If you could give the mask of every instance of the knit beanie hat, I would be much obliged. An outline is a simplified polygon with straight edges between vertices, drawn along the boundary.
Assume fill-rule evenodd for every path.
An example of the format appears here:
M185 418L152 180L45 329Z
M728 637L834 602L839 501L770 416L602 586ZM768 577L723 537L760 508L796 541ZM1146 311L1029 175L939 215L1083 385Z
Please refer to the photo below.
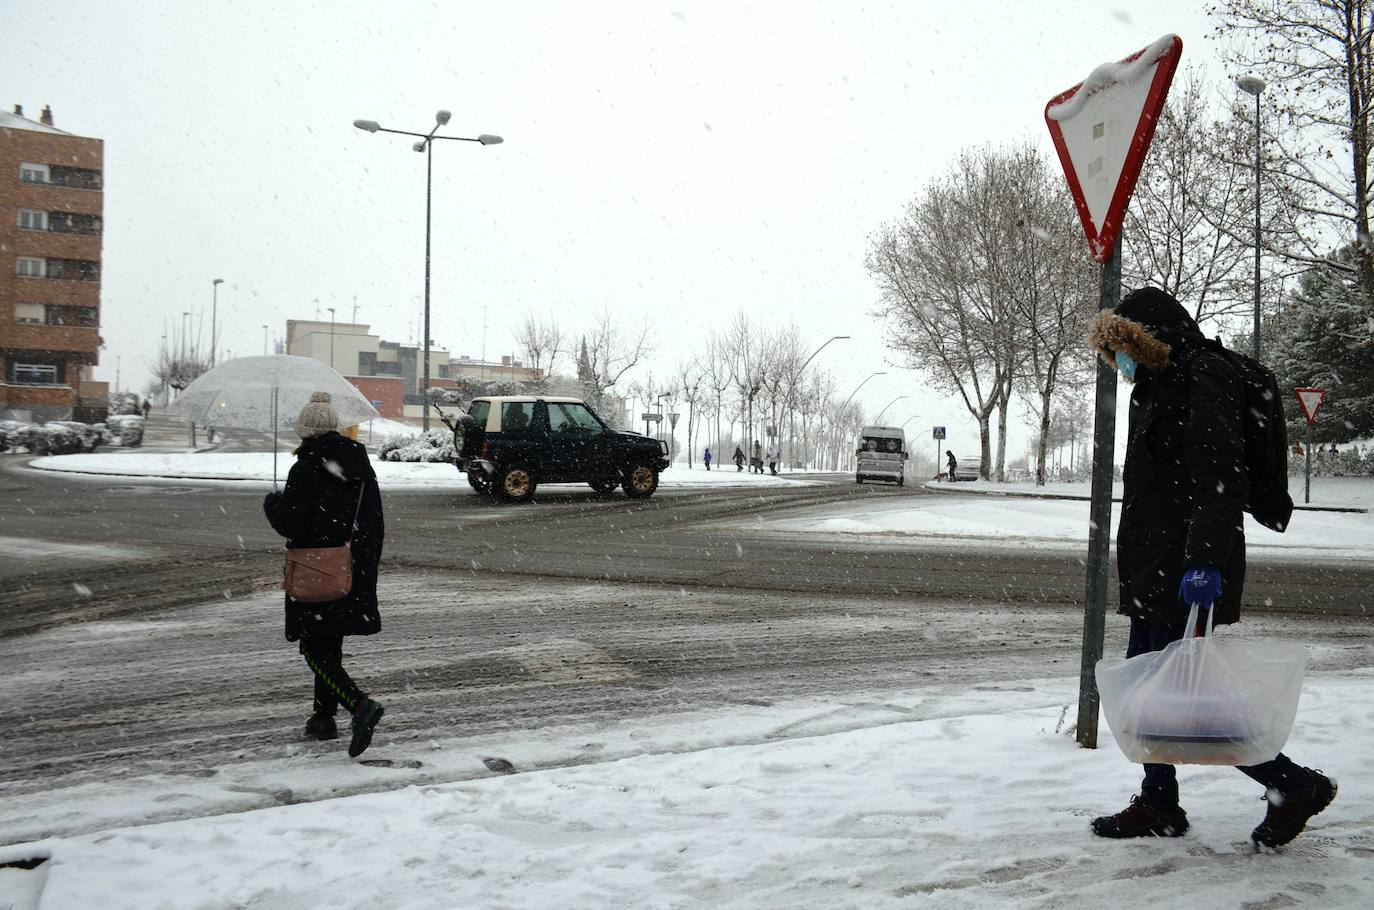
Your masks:
M337 413L331 404L331 396L328 392L317 391L312 393L309 403L303 407L295 423L296 433L304 440L339 429L339 419Z

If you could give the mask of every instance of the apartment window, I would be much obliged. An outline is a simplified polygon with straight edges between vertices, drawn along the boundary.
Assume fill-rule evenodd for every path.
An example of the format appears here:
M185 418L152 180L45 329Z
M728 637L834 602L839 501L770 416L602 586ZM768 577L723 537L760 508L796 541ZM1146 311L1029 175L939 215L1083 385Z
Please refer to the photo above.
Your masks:
M95 307L81 306L47 305L44 311L44 323L48 325L61 326L96 326L98 322L97 312Z
M46 231L48 227L48 212L40 210L19 209L18 226L22 229L37 231Z
M20 256L17 260L17 274L22 277L30 277L43 278L47 276L46 260L42 258Z
M10 383L32 385L58 385L58 370L57 365L37 363L28 363L12 362Z
M46 268L46 277L50 279L56 279L78 281L100 281L100 263L96 261L50 258L44 260Z
M43 304L27 303L16 303L15 308L15 322L21 324L43 324L45 320L45 308Z
M102 218L97 215L56 211L47 213L47 229L53 232L60 233L84 234L99 235L102 231Z
M49 170L48 165L29 162L21 162L20 169L20 178L22 182L30 183L45 184L49 183Z

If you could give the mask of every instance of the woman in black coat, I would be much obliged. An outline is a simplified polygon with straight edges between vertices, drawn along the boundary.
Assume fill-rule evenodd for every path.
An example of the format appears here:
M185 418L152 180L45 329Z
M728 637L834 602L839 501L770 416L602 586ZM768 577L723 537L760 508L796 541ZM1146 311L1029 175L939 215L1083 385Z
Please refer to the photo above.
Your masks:
M341 666L344 636L376 634L381 627L377 598L377 578L384 537L384 523L378 485L364 446L341 435L329 393L316 392L297 418L296 429L302 441L282 493L268 493L263 507L271 527L286 538L286 548L337 547L351 540L352 578L350 593L338 600L321 603L301 603L285 595L285 635L288 641L299 641L300 651L315 677L313 712L305 727L306 735L321 740L338 738L335 714L340 703L353 715L349 754L354 757L366 749L385 709L364 693Z

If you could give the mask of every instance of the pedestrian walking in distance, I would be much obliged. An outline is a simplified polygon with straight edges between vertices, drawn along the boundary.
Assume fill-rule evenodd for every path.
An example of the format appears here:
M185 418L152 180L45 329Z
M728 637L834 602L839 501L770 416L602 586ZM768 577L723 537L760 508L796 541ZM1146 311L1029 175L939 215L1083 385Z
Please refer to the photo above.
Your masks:
M947 450L946 454L948 469L948 480L953 481L957 479L956 476L957 460L951 450Z
M703 460L707 471L711 470L712 458L712 453L710 448L706 447L704 450Z
M768 451L768 464L771 474L775 476L778 474L778 467L780 460L780 448L774 443L769 446Z
M763 450L759 440L754 440L752 448L751 463L751 473L763 474Z
M745 455L741 447L737 444L733 458L737 466L737 472L742 472L744 468Z
M1245 573L1245 546L1242 511L1249 492L1244 448L1245 392L1238 369L1206 340L1190 314L1170 294L1148 286L1130 293L1114 310L1100 313L1090 328L1089 341L1099 354L1133 384L1123 479L1123 501L1117 539L1121 613L1131 618L1127 657L1159 650L1193 632L1185 628L1190 603L1210 604L1217 625L1239 621ZM1237 769L1265 787L1266 815L1250 835L1255 844L1273 848L1288 843L1336 797L1336 783L1322 773L1299 765L1281 753L1270 761ZM1172 764L1145 764L1141 790L1121 812L1093 820L1091 830L1104 837L1182 836L1189 828Z
M151 402L145 397L142 402L141 406L142 416L146 421L151 409Z
M384 711L383 706L363 692L342 666L343 640L346 636L376 634L381 627L377 596L378 568L384 541L384 520L378 486L364 446L339 434L339 421L328 393L315 392L296 420L296 431L302 440L283 491L266 494L264 512L273 529L286 538L287 548L340 546L351 539L352 581L349 592L338 600L321 603L300 603L287 594L285 605L285 637L296 643L314 677L313 711L305 726L305 735L322 741L339 737L335 717L340 704L352 715L349 756L357 756L367 748Z

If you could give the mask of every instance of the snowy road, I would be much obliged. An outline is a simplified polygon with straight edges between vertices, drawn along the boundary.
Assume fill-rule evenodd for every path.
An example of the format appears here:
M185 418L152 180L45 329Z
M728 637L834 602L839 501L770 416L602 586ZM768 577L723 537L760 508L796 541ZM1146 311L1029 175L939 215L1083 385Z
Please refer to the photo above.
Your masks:
M642 504L554 490L536 507L514 509L425 491L388 494L383 635L348 643L354 669L390 709L367 764L322 779L307 770L315 757L335 767L335 746L303 743L297 734L308 708L308 678L300 659L280 635L279 543L259 518L260 489L229 485L166 484L43 475L12 469L12 459L0 471L15 493L0 504L0 538L7 539L0 651L8 683L0 692L0 840L13 843L125 822L201 815L490 774L480 759L513 738L542 737L541 768L669 747L638 731L643 719L757 712L757 725L730 731L731 743L811 735L812 726L779 724L773 707L807 699L879 704L888 692L930 685L954 688L1077 674L1083 570L1072 552L1002 542L850 538L773 529L833 509L934 502L928 493L846 484L737 492L669 493ZM1290 561L1257 559L1249 589L1261 598L1237 634L1295 636L1313 647L1315 672L1374 666L1374 630L1364 617L1374 569L1352 560L1315 571ZM671 749L716 745L719 731L686 720ZM1109 650L1125 641L1122 623L1109 618ZM871 724L861 709L835 723Z

